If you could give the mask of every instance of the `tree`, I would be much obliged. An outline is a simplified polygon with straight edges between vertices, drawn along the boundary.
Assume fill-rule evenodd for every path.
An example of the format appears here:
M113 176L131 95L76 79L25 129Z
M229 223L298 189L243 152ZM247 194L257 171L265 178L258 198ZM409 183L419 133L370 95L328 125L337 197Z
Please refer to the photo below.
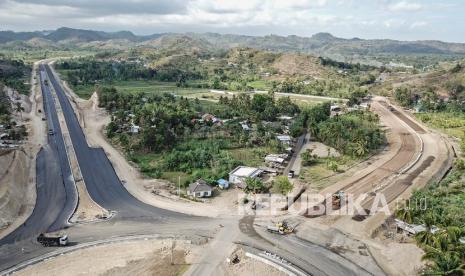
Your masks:
M115 133L118 129L118 125L113 121L111 121L106 127L107 133L107 137L111 139L112 138L115 136Z
M21 102L15 102L15 112L19 113L21 118L22 121L22 113L25 109L22 107Z
M360 157L363 156L368 153L368 149L367 144L368 144L366 140L361 140L357 142L356 141L354 151L355 155Z
M428 213L424 218L424 223L426 230L415 235L415 240L416 238L417 242L424 245L434 247L437 243L437 237L433 234L431 230L434 222L434 217L433 213Z
M329 160L327 163L327 168L333 171L333 172L337 172L338 170L338 166L337 162L333 160Z
M404 107L409 107L413 104L413 100L411 91L406 87L400 87L396 89L394 95L397 102L399 102L400 105Z
M410 208L408 208L409 202L408 204L408 200L406 206L397 210L396 211L395 216L396 214L396 217L403 221L408 223L412 223L413 221L412 212Z
M465 275L465 266L462 262L459 256L456 252L444 252L436 248L427 246L425 248L426 254L421 258L424 260L428 260L433 261L434 264L424 273L430 275L438 275L457 276L461 276Z
M308 166L314 164L317 160L317 155L313 154L313 149L307 149L307 150L302 153L301 152L301 157L304 165Z
M263 191L264 187L263 183L260 179L256 178L252 178L248 177L250 178L246 178L245 182L246 186L245 190L248 192L253 192L255 195L258 191L259 192Z
M284 176L277 176L274 182L275 187L281 194L286 195L293 189L293 184L289 181L288 177Z

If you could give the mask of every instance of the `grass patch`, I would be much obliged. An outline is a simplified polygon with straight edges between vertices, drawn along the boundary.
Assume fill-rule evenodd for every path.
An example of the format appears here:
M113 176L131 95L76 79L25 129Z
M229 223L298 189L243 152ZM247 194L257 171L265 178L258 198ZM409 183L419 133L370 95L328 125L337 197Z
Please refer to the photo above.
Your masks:
M119 91L126 93L172 93L177 95L188 96L201 93L209 93L208 89L200 88L187 88L177 87L175 83L171 82L150 81L138 80L132 80L130 81L120 81L104 82L94 85L90 84L86 85L76 85L72 87L75 93L81 98L88 99L92 94L98 86L113 86ZM61 75L66 79L66 70L60 70Z
M228 151L233 157L235 159L247 166L257 167L263 165L263 159L266 154L270 152L270 150L265 147L256 147L252 148L241 148L233 149Z
M461 113L436 112L438 113L418 113L414 115L422 122L431 127L437 129L446 134L457 138L461 140L461 145L462 149L465 149L465 114Z
M322 190L336 182L333 178L332 181L327 181L327 178L333 176L340 175L350 168L361 160L345 155L339 157L323 158L319 158L316 163L310 166L303 166L300 175L300 179L309 184L310 187L318 190ZM336 161L339 171L335 172L328 168L327 162L331 160Z
M272 87L270 83L265 80L258 80L250 82L247 84L255 89L260 90L270 90Z

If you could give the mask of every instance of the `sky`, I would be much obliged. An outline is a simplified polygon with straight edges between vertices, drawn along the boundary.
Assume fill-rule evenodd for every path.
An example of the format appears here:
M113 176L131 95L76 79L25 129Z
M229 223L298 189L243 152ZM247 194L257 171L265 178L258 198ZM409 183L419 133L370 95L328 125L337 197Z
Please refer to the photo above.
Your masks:
M402 40L440 40L452 42L465 42L465 0L0 0L0 29L18 31L50 30L65 26L66 27L108 31L128 30L139 35L168 32L211 32L252 35L291 35L308 36L320 32L328 32L339 37L350 38L357 37L366 39L377 38L386 38Z

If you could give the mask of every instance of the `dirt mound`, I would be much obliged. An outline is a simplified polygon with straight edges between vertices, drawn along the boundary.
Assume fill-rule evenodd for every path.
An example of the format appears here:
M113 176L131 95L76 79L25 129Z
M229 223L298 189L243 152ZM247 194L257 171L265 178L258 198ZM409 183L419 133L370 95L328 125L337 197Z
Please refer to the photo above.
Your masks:
M317 58L312 56L299 54L284 54L277 59L273 64L272 67L276 69L283 75L290 76L301 75L310 76L316 78L320 78L328 74L327 70L322 66Z
M2 170L0 177L0 229L7 227L9 225L26 210L27 204L25 197L28 191L28 181L29 169L31 161L23 151L13 151L0 157L0 163Z

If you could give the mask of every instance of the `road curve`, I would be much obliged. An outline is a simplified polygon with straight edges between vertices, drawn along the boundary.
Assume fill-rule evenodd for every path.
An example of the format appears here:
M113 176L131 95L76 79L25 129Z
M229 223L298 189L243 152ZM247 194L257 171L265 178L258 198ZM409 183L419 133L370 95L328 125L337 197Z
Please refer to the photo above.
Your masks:
M140 219L147 218L151 219L173 217L189 217L187 215L151 206L138 200L125 189L117 175L111 163L102 148L92 148L88 146L85 136L70 102L57 78L53 72L49 65L43 65L54 88L61 106L76 155L85 184L88 191L93 200L106 209L117 212L116 218Z

